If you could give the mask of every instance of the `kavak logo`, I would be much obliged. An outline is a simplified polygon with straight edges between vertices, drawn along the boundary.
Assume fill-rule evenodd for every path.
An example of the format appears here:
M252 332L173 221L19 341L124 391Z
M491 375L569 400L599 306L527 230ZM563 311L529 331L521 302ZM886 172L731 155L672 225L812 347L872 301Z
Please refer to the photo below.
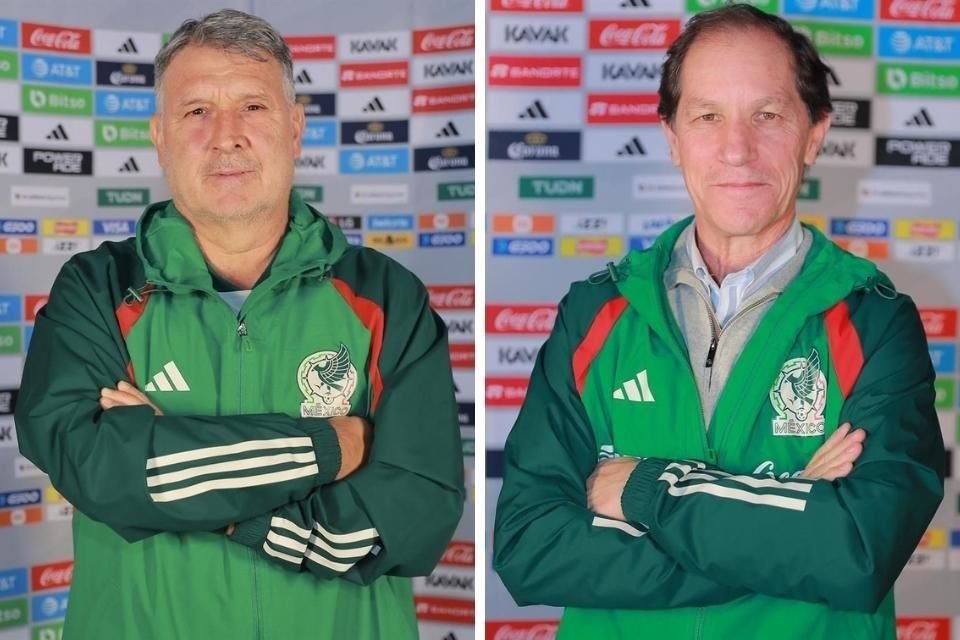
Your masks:
M424 58L415 58L412 63L411 74L411 83L415 85L438 85L473 81L475 69L473 54L460 54L453 56L431 56Z
M583 49L585 41L585 28L584 21L578 18L558 17L554 18L529 16L521 20L505 16L495 16L490 19L488 30L491 48L501 51L544 51L555 50L559 52L571 52Z
M321 60L332 59L336 58L336 37L333 35L319 35L315 36L292 36L284 38L291 50L292 58L296 60L304 59Z
M777 436L820 436L824 434L824 418L823 413L826 401L826 379L821 369L821 361L817 349L813 348L809 356L790 359L784 363L769 394L771 403L778 416L772 420L772 435Z
M344 60L371 60L404 59L411 54L411 31L397 31L390 32L340 35L338 39L339 59Z
M608 50L613 49L630 50L645 49L666 50L678 36L680 31L680 20L592 20L590 24L590 49Z
M654 53L614 53L605 55L596 54L588 56L586 63L586 87L593 89L631 90L654 94L658 90L662 69L662 56Z
M475 29L473 25L459 25L440 29L414 30L414 37L413 54L428 54L445 52L470 50L474 49Z
M581 69L582 59L578 57L537 57L489 56L489 82L490 86L571 87L579 87L581 83Z
M322 418L346 416L351 408L350 400L356 388L358 375L357 371L352 363L349 350L341 343L337 351L321 351L311 354L303 360L298 369L297 376L298 385L305 399L301 404L301 417Z

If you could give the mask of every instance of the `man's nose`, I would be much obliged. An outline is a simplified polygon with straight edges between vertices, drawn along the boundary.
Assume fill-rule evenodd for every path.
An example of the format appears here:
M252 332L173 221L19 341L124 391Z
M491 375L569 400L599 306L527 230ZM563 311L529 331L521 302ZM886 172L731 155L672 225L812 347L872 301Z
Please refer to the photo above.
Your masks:
M240 114L228 111L221 111L214 116L211 143L212 147L224 152L244 148L246 144L243 121Z
M720 153L723 161L728 164L737 166L745 164L755 159L756 147L755 132L750 122L740 119L731 119L724 124L720 149Z

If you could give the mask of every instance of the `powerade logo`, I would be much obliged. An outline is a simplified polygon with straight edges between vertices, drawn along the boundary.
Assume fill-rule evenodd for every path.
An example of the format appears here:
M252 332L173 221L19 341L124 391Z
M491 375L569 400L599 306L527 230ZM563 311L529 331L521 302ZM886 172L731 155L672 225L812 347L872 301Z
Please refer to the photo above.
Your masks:
M934 369L937 374L953 374L956 370L956 345L941 343L931 343L929 346L929 353Z
M15 568L6 570L0 571L0 598L10 597L24 594L28 591L27 576L27 568Z
M830 223L830 235L854 237L879 238L885 238L889 237L889 224L888 220L876 219L833 218Z
M337 133L336 122L332 120L325 121L321 120L307 120L304 129L302 137L302 142L304 146L331 146L336 144L336 137Z
M90 85L92 81L92 63L88 60L73 58L22 53L22 76L24 80L77 85Z
M0 234L5 235L36 235L38 231L37 223L35 220L17 219L0 219Z
M105 90L98 90L95 94L95 108L97 116L136 117L140 118L152 116L155 111L155 97L152 91L125 91L121 92Z
M930 59L935 60L960 59L960 32L954 30L899 26L879 26L878 31L878 57Z
M434 233L423 233L419 234L419 246L422 248L431 248L456 247L465 246L466 242L466 234L463 232L436 232Z
M340 150L340 172L344 174L386 174L405 173L409 172L409 149L360 149L356 150Z
M876 141L876 164L890 166L943 167L955 167L960 166L960 140L946 140L878 137Z
M18 47L18 23L13 20L0 20L0 47Z
M40 504L42 501L42 493L40 489L28 489L19 491L0 493L0 508L12 508Z
M130 237L135 234L136 220L93 220L93 234L98 235L117 236Z
M387 215L372 215L367 218L367 222L368 230L378 231L412 230L414 227L414 219L412 215L401 215L389 214Z
M784 0L784 13L814 16L864 19L872 19L874 15L874 0Z
M69 592L64 590L64 592L54 593L35 596L31 599L31 622L42 622L65 617L67 609Z
M496 255L528 257L550 256L554 254L554 240L551 238L547 238L525 237L527 238L493 238L492 253Z

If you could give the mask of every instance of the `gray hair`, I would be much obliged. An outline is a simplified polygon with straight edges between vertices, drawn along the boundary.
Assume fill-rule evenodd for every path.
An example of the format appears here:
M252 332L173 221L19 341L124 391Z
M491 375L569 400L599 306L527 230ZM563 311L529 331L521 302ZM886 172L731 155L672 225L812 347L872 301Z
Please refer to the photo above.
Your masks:
M283 71L283 86L285 95L292 104L296 100L293 77L292 55L288 46L276 29L263 19L234 9L224 9L207 15L200 19L189 19L183 22L157 54L155 60L155 89L159 112L163 75L176 54L189 45L216 47L227 52L241 55L260 62L265 62L272 58L279 62Z

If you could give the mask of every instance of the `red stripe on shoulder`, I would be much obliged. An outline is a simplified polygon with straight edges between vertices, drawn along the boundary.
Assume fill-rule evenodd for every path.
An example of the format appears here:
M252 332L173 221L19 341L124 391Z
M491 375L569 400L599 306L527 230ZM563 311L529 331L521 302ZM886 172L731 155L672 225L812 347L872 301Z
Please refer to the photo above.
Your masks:
M583 339L573 354L573 368L575 383L578 392L582 395L586 377L590 366L616 322L628 305L626 298L619 296L604 304L596 315Z
M838 376L838 381L843 399L848 397L862 369L864 362L863 353L859 335L849 316L849 307L845 301L841 301L825 313L825 324L832 360Z
M371 335L371 344L369 358L369 375L371 391L371 414L376 408L382 392L383 386L379 365L379 361L383 342L384 324L384 316L383 311L375 302L357 295L346 282L338 278L331 278L331 281L341 295L350 306Z
M140 301L134 298L129 304L125 301L115 310L115 314L121 333L123 340L126 341L133 327L145 312L151 290L153 289L152 285L149 285L140 292L141 297ZM127 362L127 371L131 384L136 385L132 362Z

